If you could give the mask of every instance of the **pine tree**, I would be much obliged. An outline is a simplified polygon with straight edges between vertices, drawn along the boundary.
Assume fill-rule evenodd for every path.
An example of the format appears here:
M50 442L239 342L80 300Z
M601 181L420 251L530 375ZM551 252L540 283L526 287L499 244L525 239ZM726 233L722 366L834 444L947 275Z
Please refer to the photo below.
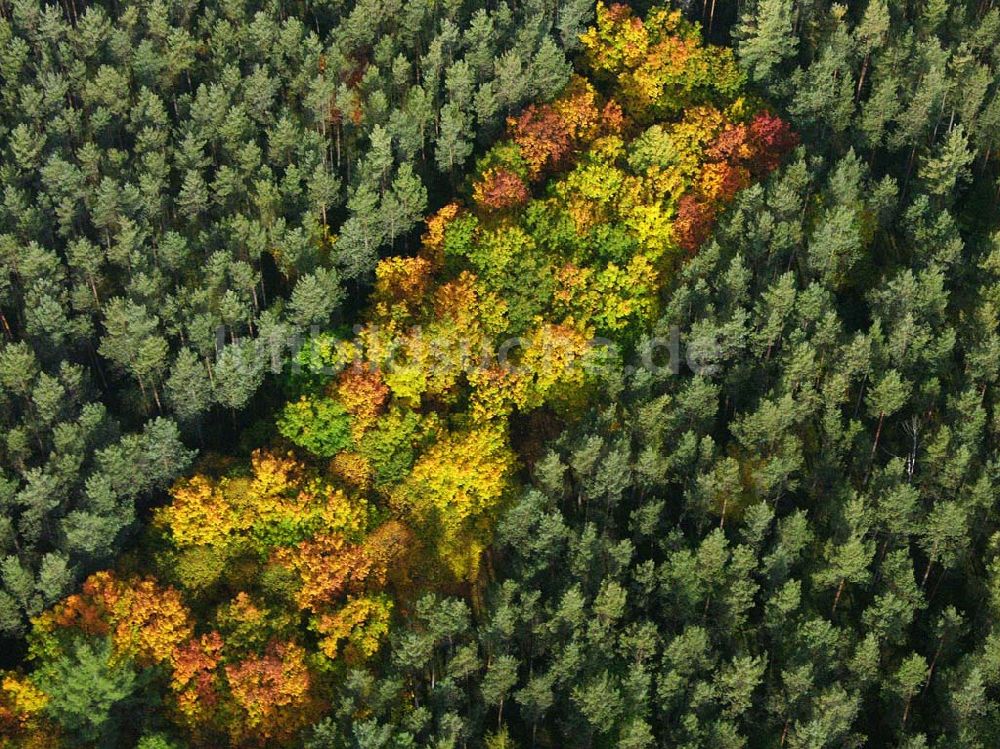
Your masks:
M797 49L797 40L793 28L793 0L760 0L755 9L747 11L733 33L738 42L737 50L740 63L754 82L769 84L778 74L783 62L795 56Z

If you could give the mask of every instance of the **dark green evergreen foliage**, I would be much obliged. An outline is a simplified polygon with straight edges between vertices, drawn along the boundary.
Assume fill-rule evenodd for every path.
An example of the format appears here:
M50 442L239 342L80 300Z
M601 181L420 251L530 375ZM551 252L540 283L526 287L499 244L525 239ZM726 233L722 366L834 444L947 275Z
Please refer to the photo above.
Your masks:
M879 169L900 169L902 188L908 192L917 176L925 180L930 194L954 197L954 185L970 176L966 170L977 156L981 168L1000 143L1000 11L993 3L951 2L904 3L897 0L876 0L847 4L823 2L786 3L781 0L756 0L742 6L742 20L733 27L738 54L751 79L773 102L783 104L797 129L814 148L842 153L852 147Z
M622 742L637 724L648 724L659 745L769 745L781 736L790 746L849 745L863 738L879 746L924 732L954 746L962 731L988 745L996 741L989 721L973 722L955 712L951 694L976 666L976 642L989 632L991 616L963 581L988 552L996 520L995 430L986 424L993 403L981 380L962 366L972 343L954 336L955 323L982 304L953 301L946 288L962 274L956 262L981 263L997 250L988 240L959 241L961 256L913 271L904 264L887 273L855 273L854 293L867 302L847 320L837 307L839 281L811 259L828 239L821 217L848 192L859 197L859 215L878 215L880 194L852 154L830 168L800 160L766 188L748 189L710 244L688 267L662 323L716 343L712 371L699 376L658 378L643 371L611 387L604 407L559 444L537 472L537 487L508 518L504 529L520 594L539 592L537 620L549 629L572 599L580 612L576 648L585 652L561 683L574 642L564 632L525 654L535 674L555 673L554 718L543 723L546 745ZM621 610L608 634L595 636L608 590L623 590ZM879 239L902 230L908 212L900 211L874 230ZM580 683L621 695L616 709L608 699L584 700ZM948 625L953 647L939 651L938 627ZM898 248L910 259L930 249L915 242ZM975 286L984 293L996 285L996 276L981 275ZM645 679L640 699L630 697L628 684ZM554 586L553 569L566 570Z
M66 653L37 675L38 681L51 696L45 712L63 727L75 743L105 747L122 746L140 721L135 719L151 706L144 703L142 675L137 674L130 660L115 657L111 643L106 637L92 641L80 638L71 642Z
M135 502L185 470L191 460L170 417L196 442L211 411L244 409L297 333L341 319L347 281L361 289L382 250L401 249L431 203L441 202L477 143L487 143L524 103L557 94L570 73L561 42L591 16L590 6L561 13L544 4L341 2L294 4L227 2L56 3L0 2L0 467L1 633L19 634L28 615L56 599L97 564L110 562L136 518Z
M996 322L993 311L1000 282L1000 245L994 237L961 232L947 210L921 194L902 205L895 180L877 180L852 152L830 164L802 153L774 179L743 192L709 244L685 268L656 332L666 340L673 325L699 353L699 373L637 370L607 375L597 407L561 436L532 468L532 485L508 511L490 560L497 577L473 626L449 609L459 603L424 601L409 629L398 635L380 679L358 673L349 682L350 701L315 731L328 745L363 746L369 734L427 745L498 740L503 730L519 746L915 746L994 746L1000 739L995 612L999 483L995 386ZM831 273L831 237L852 250L837 253L840 272ZM892 241L895 257L878 259L876 249ZM362 722L350 716L363 705L374 713Z
M7 424L3 449L5 464L0 471L0 542L3 546L3 559L0 563L0 626L7 635L22 635L26 622L23 615L34 615L70 591L82 572L112 558L136 524L136 500L163 489L192 463L193 452L184 446L175 423L159 416L151 419L138 431L122 435L119 425L103 404L88 397L93 394L83 367L63 360L54 376L47 374L26 342L14 342L0 348L0 412Z
M679 329L687 364L678 375L646 366L605 374L594 404L527 466L531 484L511 503L484 565L490 579L472 601L430 594L397 615L391 645L361 668L336 667L340 697L302 740L308 747L913 747L988 747L1000 744L1000 411L1000 242L995 153L1000 145L1000 11L989 2L852 3L762 1L690 5L690 15L729 20L748 78L802 134L803 149L765 184L744 190L668 293L656 335L662 342ZM553 7L357 3L286 8L142 8L113 24L103 11L4 6L4 87L2 231L0 409L3 426L0 628L20 633L24 619L69 589L81 569L110 557L134 521L134 500L186 466L189 456L171 423L159 418L124 438L116 422L162 412L192 424L213 404L240 409L265 375L243 336L264 340L336 317L344 279L363 279L381 248L403 240L439 183L459 177L478 139L488 139L509 111L558 87L566 72L556 44L572 49L591 5L572 2ZM142 694L132 675L88 641L57 665L90 674L87 689L51 673L60 724L78 727L80 740L114 740L115 717ZM374 433L377 483L413 461L405 446ZM214 330L221 323L229 345L217 356ZM323 439L344 436L336 412Z

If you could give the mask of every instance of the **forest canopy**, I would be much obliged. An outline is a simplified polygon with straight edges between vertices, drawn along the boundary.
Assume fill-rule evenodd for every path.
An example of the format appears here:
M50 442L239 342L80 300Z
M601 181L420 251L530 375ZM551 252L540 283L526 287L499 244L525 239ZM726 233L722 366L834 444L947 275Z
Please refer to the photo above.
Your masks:
M370 281L379 253L404 250L426 210L447 196L477 144L491 142L508 116L529 101L552 98L571 72L559 39L576 42L587 12L569 3L557 15L541 5L411 4L394 9L379 3L284 7L229 2L49 3L0 2L0 182L0 484L2 577L0 633L20 638L28 616L37 615L133 540L145 507L191 466L191 447L232 448L243 428L274 399L255 397L306 329L344 323Z
M285 8L33 5L2 7L0 72L24 87L5 87L2 235L10 247L0 355L6 556L0 564L0 621L17 653L0 679L0 746L603 747L984 747L1000 742L1000 674L996 632L1000 420L994 391L1000 372L1000 90L1000 10L981 2L827 4L772 0L670 7L340 3ZM47 304L67 320L60 338L37 320ZM115 223L101 224L102 189L115 193ZM246 265L250 286L222 281L231 263ZM150 204L150 163L158 157L165 177ZM226 318L230 290L245 311Z

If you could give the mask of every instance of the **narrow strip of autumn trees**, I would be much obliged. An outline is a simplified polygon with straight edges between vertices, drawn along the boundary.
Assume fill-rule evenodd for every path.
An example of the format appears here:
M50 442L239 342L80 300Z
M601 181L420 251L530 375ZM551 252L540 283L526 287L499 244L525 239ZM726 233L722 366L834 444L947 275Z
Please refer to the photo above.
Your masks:
M592 396L585 364L595 355L590 343L597 334L630 346L657 318L663 292L683 259L695 252L717 216L738 190L773 170L797 140L782 121L740 95L743 81L730 50L703 46L698 31L675 12L652 10L644 23L623 6L599 7L597 26L582 36L588 76L574 78L560 97L508 119L508 135L481 158L472 177L472 205L450 204L430 218L419 254L381 261L366 323L353 341L318 336L299 355L302 373L289 379L293 395L277 422L284 440L256 454L250 466L227 465L176 484L171 504L157 511L147 558L89 578L83 589L37 619L31 635L31 671L7 676L0 697L0 721L29 740L105 741L121 728L109 706L145 701L187 741L199 745L286 744L334 702L347 672L377 652L397 617L411 609L419 591L465 585L475 592L498 516L518 485L515 419L541 410L570 421ZM80 663L99 673L109 692L102 712L85 709L63 680ZM496 356L493 347L515 336L519 344L508 360Z

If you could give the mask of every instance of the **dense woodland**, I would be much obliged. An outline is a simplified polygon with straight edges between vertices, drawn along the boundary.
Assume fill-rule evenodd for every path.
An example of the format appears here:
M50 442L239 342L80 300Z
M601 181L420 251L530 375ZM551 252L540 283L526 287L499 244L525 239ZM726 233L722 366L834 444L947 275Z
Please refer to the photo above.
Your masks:
M363 2L314 4L6 2L0 0L0 424L0 617L7 670L0 680L0 746L9 747L566 747L992 747L1000 743L1000 403L1000 9L987 2L714 2L661 6Z
M0 328L4 337L0 357L0 489L3 591L0 595L0 630L19 638L27 621L132 542L142 509L191 464L191 447L236 447L239 412L254 413L254 395L294 345L295 332L346 320L345 303L369 284L380 251L402 250L429 203L447 198L476 146L499 135L504 118L530 100L552 98L566 83L571 70L558 39L576 45L589 5L580 10L455 4L339 4L292 8L224 3L66 4L0 3L0 137L3 198L0 210Z

